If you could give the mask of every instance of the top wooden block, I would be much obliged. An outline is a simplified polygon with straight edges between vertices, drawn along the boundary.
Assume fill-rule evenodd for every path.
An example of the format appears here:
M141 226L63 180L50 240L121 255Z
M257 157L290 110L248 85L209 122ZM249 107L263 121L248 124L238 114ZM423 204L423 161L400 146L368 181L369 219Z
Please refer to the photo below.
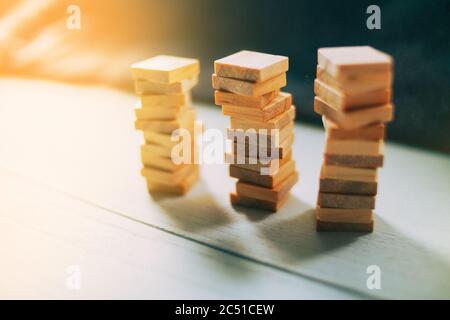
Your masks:
M391 56L369 46L354 46L352 47L340 47L322 48L318 49L318 64L331 75L337 78L341 77L345 77L351 74L358 74L368 72L391 72L392 68L393 60Z
M137 79L161 83L172 83L179 82L185 79L191 78L198 75L200 72L200 65L197 59L184 58L164 55L159 55L146 60L135 63L131 65L131 70L134 78Z
M233 78L255 82L261 82L267 80L287 71L288 69L288 58L284 56L274 55L244 50L239 52L215 61L214 66L215 74L222 77Z

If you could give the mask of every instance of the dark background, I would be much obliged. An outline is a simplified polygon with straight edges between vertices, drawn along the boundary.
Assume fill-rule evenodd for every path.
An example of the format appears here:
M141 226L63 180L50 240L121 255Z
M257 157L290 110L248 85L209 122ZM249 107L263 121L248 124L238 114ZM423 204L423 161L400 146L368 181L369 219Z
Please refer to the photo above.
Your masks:
M23 43L31 41L43 30L42 21L49 24L63 19L58 30L63 38L62 44L75 47L70 54L75 58L87 53L97 53L107 65L94 66L84 77L93 81L98 69L108 71L106 80L113 84L112 75L132 91L132 81L128 66L133 62L160 54L169 54L200 59L202 68L200 85L194 89L195 99L213 103L213 92L211 81L214 60L244 49L289 56L290 62L287 91L293 93L299 121L321 125L321 118L313 112L313 85L317 61L317 49L321 47L338 46L369 45L388 53L394 57L394 88L395 120L388 125L388 139L450 154L450 0L334 1L268 0L58 0L53 3L37 22L24 22L21 26L25 29ZM83 26L79 32L68 32L65 25L67 4L77 4L81 7ZM367 6L375 4L381 8L381 30L367 30ZM18 0L1 0L0 5L0 20L6 9L17 4ZM68 72L64 68L65 76L76 78L78 69ZM49 76L63 78L58 71ZM31 67L26 66L23 70L28 76ZM49 61L49 71L57 70ZM0 50L5 44L7 48L11 44L0 42ZM80 64L81 71L85 68L83 60ZM13 74L21 74L15 68Z
M202 66L200 86L195 90L198 99L212 102L213 94L210 77L213 71L213 61L242 49L246 49L289 56L290 62L287 91L293 93L299 121L321 124L320 117L313 113L313 82L317 60L317 48L335 46L370 45L394 56L395 66L394 100L395 106L395 119L388 127L388 139L399 141L413 145L446 152L450 150L450 1L304 1L228 0L224 1L200 0L183 1L175 0L158 1L158 19L151 22L152 28L161 28L161 38L154 42L151 50L200 58ZM381 7L381 30L368 30L366 26L366 9L371 3ZM147 10L152 10L152 3L146 1ZM145 20L146 15L143 11L141 19Z

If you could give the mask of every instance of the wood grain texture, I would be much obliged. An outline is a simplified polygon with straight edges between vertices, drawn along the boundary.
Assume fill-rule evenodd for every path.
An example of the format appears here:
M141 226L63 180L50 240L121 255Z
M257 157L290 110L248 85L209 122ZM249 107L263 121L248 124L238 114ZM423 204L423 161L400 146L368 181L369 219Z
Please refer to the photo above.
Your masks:
M149 180L156 183L166 184L170 185L174 185L178 184L183 181L193 172L198 170L197 165L191 164L187 164L182 166L177 170L173 171L169 171L159 170L155 168L149 167L145 167L141 170L141 174Z
M353 78L357 75L369 73L391 73L392 70L393 60L391 56L369 46L351 46L347 47L336 47L322 48L318 49L318 64L331 75L337 79L346 78Z
M156 82L152 82L143 80L135 80L134 85L135 83L135 93L139 95L158 94L186 94L194 87L198 84L199 78L198 76L194 76L194 77L169 84Z
M327 208L323 208L319 206L316 209L316 216L317 220L324 222L347 223L355 223L368 224L373 222L374 215L373 210L369 209L347 209Z
M343 194L327 193L319 192L317 204L321 207L324 208L352 209L375 209L375 197L373 196Z
M178 118L174 120L164 121L166 120L135 120L135 129L145 131L153 131L159 133L167 134L171 134L174 130L182 128L192 128L194 124L195 118L195 110L189 109Z
M352 194L357 195L377 195L377 182L368 182L347 180L343 180L327 178L321 178L319 186L319 192L324 193Z
M362 127L352 129L348 129L342 128L338 126L333 121L329 119L322 115L322 121L328 138L332 139L341 140L349 140L353 139L370 140L379 140L384 139L386 130L384 123L379 123Z
M383 167L384 163L384 155L374 155L376 156L368 155L352 155L332 154L328 154L324 153L324 163L327 165L332 165L349 167L360 168L366 168L377 169L375 168Z
M274 118L289 109L292 104L292 95L288 93L282 92L276 98L263 108L258 108L244 107L232 105L225 104L222 106L222 110L223 114L235 118L246 120L246 119L256 121L264 122Z
M141 152L141 161L143 165L149 167L161 170L169 171L170 172L174 172L180 169L186 165L182 163L181 164L177 164L172 161L171 157L163 156L158 156L144 152Z
M253 171L260 173L264 169L270 174L274 174L279 168L292 159L292 152L288 152L283 158L271 158L271 157L264 159L240 157L236 156L238 155L228 154L228 152L225 156L227 164L232 164L240 168Z
M239 79L256 82L262 82L288 71L289 63L288 57L246 50L241 51L223 58L219 59L214 62L214 71L218 76Z
M354 181L373 182L377 182L378 173L378 169L365 169L345 167L322 165L320 177L323 178L329 178L345 180Z
M256 185L258 185L269 188L273 188L274 187L284 180L295 171L295 160L291 160L281 166L273 175L261 175L257 172L251 170L243 169L239 167L234 165L230 165L229 170L230 176L238 179L241 181L247 182Z
M233 129L227 128L227 138L234 142L241 143L248 143L253 144L258 143L258 145L264 145L268 147L278 146L282 140L283 141L289 138L292 134L294 130L294 122L289 122L283 127L279 129L271 129L264 133L259 130L256 133L256 139L253 135L255 132L252 130L248 131L243 129ZM253 142L254 139L258 142Z
M258 199L241 195L234 193L230 193L230 201L233 206L237 206L246 207L251 209L262 210L264 215L264 211L273 213L277 211L282 208L289 198L289 194L285 195L281 200L275 202L266 200Z
M192 105L190 92L186 93L176 94L148 94L140 96L141 102L141 108L166 107L172 107L177 106L188 105L188 106Z
M139 80L144 80L161 83L170 84L197 76L200 72L200 65L198 60L194 59L163 55L159 55L146 60L137 62L131 65L131 69L134 79Z
M373 232L374 226L374 222L364 223L337 222L331 222L327 221L317 220L316 223L316 228L318 232Z
M360 110L366 108L390 103L392 94L390 89L383 89L369 92L365 92L351 95L345 94L337 89L315 78L314 85L314 93L332 107L342 112L348 112L352 110Z
M382 105L349 112L341 112L317 96L314 99L314 111L319 114L331 120L341 128L347 130L356 129L378 123L384 123L392 121L393 117L393 105L391 104Z
M256 97L264 95L272 91L281 89L281 88L286 86L287 82L285 73L279 75L267 80L263 82L255 83L236 79L221 77L215 74L212 75L212 85L214 89L228 91L237 94L247 96Z
M146 143L155 144L161 145L171 149L185 139L188 139L194 137L194 122L192 122L190 127L184 127L187 131L180 132L179 140L172 140L172 132L168 133L161 133L148 130L143 132ZM186 133L189 132L189 135Z
M319 188L319 192L330 193L350 194L371 195L376 195L378 186L377 179L377 169L367 169L344 167L323 165L321 170Z
M250 158L265 158L270 157L277 158L281 158L285 157L288 153L292 151L292 145L294 141L294 137L293 134L282 141L277 145L273 145L273 146L268 143L258 144L260 143L242 143L234 142L232 145L233 150L233 154L240 154Z
M178 106L166 106L147 108L139 108L135 109L135 113L137 120L175 120L183 116L184 113L189 110L187 105L180 105Z
M156 196L160 195L161 193L165 194L169 194L169 196L176 195L181 196L186 194L193 186L197 182L199 175L198 169L196 167L190 172L181 180L177 182L168 179L164 181L163 179L158 181L152 177L146 177L147 187L148 191L152 194L156 194Z
M236 182L236 192L238 196L244 196L247 198L262 200L272 202L278 202L285 198L286 195L295 184L298 180L298 173L294 172L274 187L270 188L264 187L241 181Z
M252 129L258 130L263 129L280 129L286 126L292 122L295 118L295 106L291 105L288 110L287 110L275 117L265 122L254 120L245 120L237 118L233 118L233 116L230 120L231 128L234 129L245 129L243 130Z
M319 65L318 65L316 69L316 78L321 81L330 86L337 88L341 91L348 94L359 94L365 92L367 92L384 89L388 89L392 86L393 74L391 73L378 73L369 72L357 74L354 74L350 77L343 77L339 79L332 76L327 72Z
M277 97L280 92L279 90L275 90L260 96L253 97L251 96L246 96L224 91L215 90L215 105L222 105L227 104L246 107L258 108L262 108L268 104Z
M341 155L380 156L384 156L384 140L372 141L354 139L356 140L337 140L326 138L325 153L329 155Z

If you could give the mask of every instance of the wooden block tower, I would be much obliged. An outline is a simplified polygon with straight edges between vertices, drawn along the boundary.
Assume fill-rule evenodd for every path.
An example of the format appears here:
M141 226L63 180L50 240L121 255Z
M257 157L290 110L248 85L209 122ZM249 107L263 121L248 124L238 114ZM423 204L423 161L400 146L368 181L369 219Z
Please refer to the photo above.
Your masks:
M326 133L324 160L320 175L320 188L317 202L316 217L318 231L349 231L372 232L374 224L373 213L378 182L378 168L383 166L384 152L385 123L391 121L393 117L392 92L393 71L392 71L393 61L392 57L371 47L370 46L323 48L318 50L317 77L314 84L315 99L314 104L315 113L321 114Z
M141 157L143 165L142 174L146 179L149 192L161 192L182 195L188 191L198 178L198 166L194 163L195 141L194 137L195 113L191 99L191 90L198 82L200 67L199 60L161 55L133 64L131 69L135 83L135 91L141 98L135 111L137 119L135 123L136 129L143 131L145 142L141 147ZM189 150L182 150L190 153L190 161L181 163L172 159L172 150L182 139L189 139ZM173 138L172 133L178 129L185 129L188 134L179 136L179 140Z
M288 198L290 190L298 180L298 176L292 156L293 132L293 123L295 116L295 108L292 104L292 95L279 90L286 85L286 73L288 69L288 57L249 51L241 51L224 58L215 61L212 79L212 85L215 90L215 103L222 106L223 113L231 118L231 127L228 131L228 136L232 144L232 151L225 156L230 164L230 176L238 179L235 192L230 195L232 205L246 206L271 211L276 211L285 203Z

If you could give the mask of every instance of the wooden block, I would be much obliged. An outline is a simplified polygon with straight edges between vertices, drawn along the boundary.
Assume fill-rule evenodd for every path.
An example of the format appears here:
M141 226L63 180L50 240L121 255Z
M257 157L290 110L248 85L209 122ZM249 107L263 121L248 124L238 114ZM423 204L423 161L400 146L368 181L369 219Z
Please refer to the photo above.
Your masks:
M330 193L353 194L372 195L376 195L377 191L377 169L371 169L355 168L327 165L323 165L321 170L320 179L320 192Z
M383 166L383 162L384 158L383 156L357 156L353 155L331 154L324 154L324 163L328 165L332 165L339 166L357 168L371 168L375 169Z
M326 193L350 194L359 195L377 195L377 182L367 182L357 181L343 180L327 178L321 178L320 183L319 192Z
M158 157L171 158L171 150L173 149L166 146L155 144L143 144L145 145L141 145L141 158L144 159L150 159L153 157Z
M329 155L352 155L375 156L384 156L384 141L382 140L375 141L363 140L336 140L327 138L325 146L325 153Z
M334 87L346 94L357 94L379 90L386 90L392 88L392 83L393 77L392 73L366 73L356 74L351 77L342 78L338 80L332 76L321 67L318 64L316 71L316 75L317 79L332 87Z
M277 168L287 161L286 159L283 163L282 160L288 158L292 153L291 151L286 154L287 155L283 158L273 156L269 156L264 158L262 157L244 157L246 156L239 157L239 155L233 152L229 153L225 153L225 162L231 165L235 165L245 169L252 170L259 172L261 168L265 168L274 167L272 173L279 169Z
M272 175L261 175L257 172L251 170L243 169L239 167L234 165L230 165L229 170L230 176L236 178L240 181L246 182L251 184L269 188L273 188L279 184L284 180L294 173L295 169L295 160L290 160L283 165Z
M390 89L384 89L356 94L350 95L342 92L337 89L326 84L320 80L316 79L314 83L314 93L327 103L337 110L344 111L361 109L382 104L388 104L391 100L391 93Z
M268 104L277 97L280 92L279 90L275 90L260 96L254 97L250 96L246 96L224 91L215 90L215 105L222 105L227 104L232 105L249 107L256 108L262 108Z
M150 159L153 157L158 157L171 158L171 153L173 148L157 144L149 143L148 143L141 146L141 155L142 159ZM191 148L190 151L191 157L191 161L194 161L194 155L197 150L196 146L195 141L192 140L190 143Z
M282 93L266 106L262 108L255 108L224 104L222 107L223 114L236 118L246 120L250 120L262 122L265 122L269 120L286 111L292 104L292 94L282 92Z
M140 95L155 94L185 94L189 92L194 87L197 85L199 80L198 76L194 76L194 77L169 84L142 80L135 80L135 90L136 94Z
M323 208L329 208L352 209L375 209L375 196L355 195L340 194L328 193L324 193L320 192L318 198L317 205Z
M326 132L327 137L331 139L338 140L352 140L356 139L363 140L370 140L377 141L385 138L385 125L381 123L371 125L363 127L352 129L344 129L339 127L333 122L329 119L324 116L323 115L322 119Z
M163 107L141 108L135 109L135 115L138 120L175 120L183 115L189 108L185 105L178 105L180 106Z
M351 155L344 155L328 154L324 154L324 163L328 165L332 165L349 167L360 168L375 168L382 167L383 165L384 156L373 156Z
M345 209L325 208L321 208L319 205L316 209L316 218L323 222L329 222L352 223L371 223L373 220L373 211L370 209Z
M186 164L174 171L168 171L157 169L150 167L144 167L141 171L142 176L143 176L152 182L162 184L174 186L181 183L189 176L195 171L198 170L198 166L195 164Z
M262 82L288 71L289 64L288 57L244 50L220 59L219 59L214 62L214 71L218 76L245 80L255 82Z
M180 163L182 164L175 164L170 157L156 156L152 154L145 153L141 153L141 159L144 166L157 169L164 170L172 172L178 170L182 167L186 165L187 164Z
M147 179L147 188L150 193L157 192L169 193L177 195L183 195L187 193L192 187L197 180L199 175L198 170L194 170L191 174L187 176L184 180L177 184L173 185L165 183L155 182L150 179Z
M269 120L264 122L262 121L246 120L235 118L230 119L231 128L234 129L245 129L243 130L252 129L258 130L265 129L280 129L285 126L294 121L295 117L295 106L291 105L288 110ZM262 132L261 132L263 134L267 134Z
M162 120L136 120L135 125L136 130L148 131L154 131L154 132L170 134L175 130L181 128L192 128L193 124L195 120L195 110L189 109L180 117L175 120L170 120L166 121Z
M289 197L289 192L284 198L277 202L272 202L265 200L256 199L250 198L240 195L234 193L230 193L230 201L233 206L240 206L258 209L271 212L275 212L279 210L287 201Z
M255 157L260 158L275 157L282 158L292 150L292 145L294 141L294 136L292 133L288 138L283 141L277 146L271 146L255 144L233 142L233 154L238 154L238 152L242 152L243 155L250 158Z
M275 90L278 90L283 87L287 85L286 78L286 74L284 73L277 76L262 82L255 83L236 79L220 77L215 74L212 75L212 85L214 89L219 90L223 90L234 93L242 95L255 97L263 95Z
M381 105L347 112L343 112L333 107L324 101L319 97L315 97L314 102L314 111L319 114L329 119L342 129L350 130L371 125L377 123L383 123L391 121L393 118L393 105L389 104Z
M337 79L349 79L353 78L357 75L369 73L392 73L393 60L391 56L369 46L351 46L349 47L338 47L322 48L318 49L318 63L324 70Z
M297 172L295 172L289 176L273 188L268 188L255 185L240 181L236 182L236 192L239 196L243 196L249 198L267 201L272 202L279 202L292 188L298 180L298 176Z
M316 220L316 231L321 232L373 232L374 225L374 221L367 223L355 223L333 222L327 222L319 220Z
M135 63L131 65L131 69L134 79L139 80L144 80L153 82L166 83L170 84L197 76L200 72L200 65L198 60L196 59L183 58L179 57L163 55L159 55L146 60Z
M159 94L145 95L141 96L141 108L167 107L179 106L183 105L192 106L191 96L190 93L171 94L170 95L164 94Z
M377 182L378 171L377 169L357 168L345 167L329 165L322 165L321 172L321 178L326 178L344 180L352 181L373 182Z
M292 151L285 155L287 156L280 159L276 158L274 159L270 159L267 163L263 163L258 160L259 159L244 158L244 163L238 163L239 158L235 155L227 153L225 156L225 159L228 164L232 164L240 168L253 171L260 173L264 170L268 175L272 175L277 172L279 168L292 159Z
M169 171L175 171L185 164L175 164L172 160L171 158L165 157L158 157L154 156L148 157L141 154L141 159L144 166L151 167L158 169Z
M184 128L189 131L189 136L185 135L180 137L182 139L172 140L172 134L153 132L155 131L144 131L144 138L147 144L155 144L165 146L169 148L173 148L173 147L181 142L185 137L189 138L194 139L194 134L193 130L194 123L191 124L193 125L189 128Z
M268 148L273 147L279 146L281 141L283 141L293 134L294 128L293 122L291 122L286 125L280 129L270 129L266 134L260 133L256 133L256 139L253 139L250 134L253 132L252 130L248 131L241 129L227 129L227 138L232 140L235 142L249 144L247 143L256 144L252 140L256 140L258 145L265 146Z

